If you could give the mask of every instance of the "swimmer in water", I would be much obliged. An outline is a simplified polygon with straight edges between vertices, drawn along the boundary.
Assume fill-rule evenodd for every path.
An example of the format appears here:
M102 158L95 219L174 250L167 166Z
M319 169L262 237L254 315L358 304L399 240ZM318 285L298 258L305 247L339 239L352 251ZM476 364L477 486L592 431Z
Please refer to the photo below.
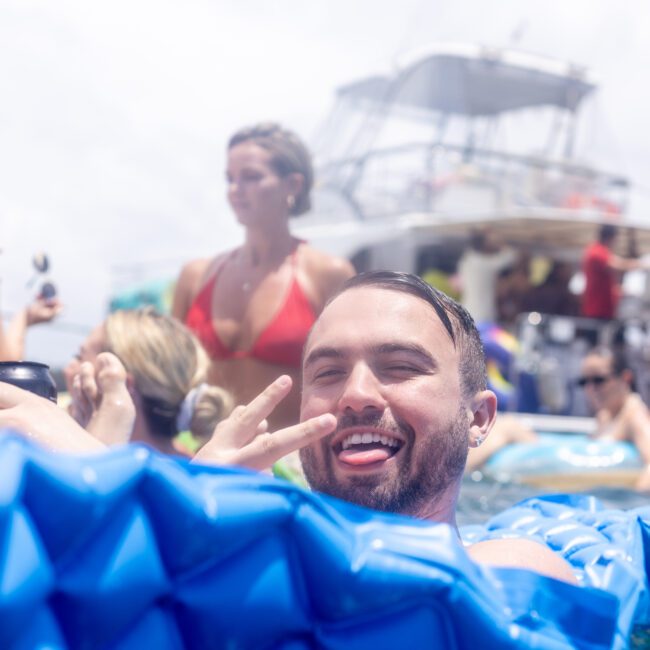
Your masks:
M635 391L633 372L622 349L599 346L591 350L585 357L582 363L580 376L576 383L583 389L597 420L596 438L618 441L631 441L636 447L645 466L635 488L642 490L650 490L650 414L640 395Z

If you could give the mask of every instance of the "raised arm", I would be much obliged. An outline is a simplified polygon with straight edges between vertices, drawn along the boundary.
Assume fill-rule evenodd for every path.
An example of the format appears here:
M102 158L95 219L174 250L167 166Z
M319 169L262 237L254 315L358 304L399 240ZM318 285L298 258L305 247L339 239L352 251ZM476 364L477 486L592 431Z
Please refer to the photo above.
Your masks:
M53 320L62 310L62 304L56 299L46 299L38 297L30 304L16 313L6 328L0 322L0 361L13 361L23 359L26 332L28 327Z
M0 382L0 428L10 428L22 433L26 437L52 451L75 453L91 453L105 450L107 448L75 422L65 411L46 399L7 383Z
M647 264L636 258L625 258L612 253L609 258L608 264L609 268L616 271L623 272L644 268L648 268Z
M628 398L621 415L625 427L638 451L644 466L644 468L639 478L635 487L640 490L650 490L650 414L647 407L638 394L632 394Z

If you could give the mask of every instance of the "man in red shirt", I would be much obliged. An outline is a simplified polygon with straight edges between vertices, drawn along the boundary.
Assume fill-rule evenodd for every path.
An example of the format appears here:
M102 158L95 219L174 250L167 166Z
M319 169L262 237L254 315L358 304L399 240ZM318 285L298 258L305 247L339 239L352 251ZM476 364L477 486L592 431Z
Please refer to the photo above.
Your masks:
M619 273L639 268L643 265L639 260L622 258L611 251L618 234L618 227L609 224L601 226L598 237L598 241L587 247L583 259L583 267L586 283L582 299L582 314L587 317L605 319L611 319L615 318L620 296L620 290Z

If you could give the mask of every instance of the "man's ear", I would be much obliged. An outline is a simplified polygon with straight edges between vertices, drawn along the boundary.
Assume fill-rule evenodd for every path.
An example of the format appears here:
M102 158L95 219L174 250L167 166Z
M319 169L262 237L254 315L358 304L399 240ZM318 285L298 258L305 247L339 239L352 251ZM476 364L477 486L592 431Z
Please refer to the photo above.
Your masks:
M470 447L479 447L489 434L493 426L496 419L497 407L497 399L495 393L490 390L483 390L475 394L470 403L470 408L469 415L470 421L468 442Z

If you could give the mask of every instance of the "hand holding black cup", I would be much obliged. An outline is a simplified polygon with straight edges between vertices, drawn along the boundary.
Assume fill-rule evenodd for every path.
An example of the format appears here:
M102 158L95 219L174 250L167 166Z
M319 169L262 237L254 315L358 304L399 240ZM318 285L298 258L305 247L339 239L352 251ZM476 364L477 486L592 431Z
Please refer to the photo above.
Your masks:
M11 384L45 398L55 403L57 400L57 389L53 378L49 371L49 366L38 362L22 361L6 361L0 363L0 381Z

